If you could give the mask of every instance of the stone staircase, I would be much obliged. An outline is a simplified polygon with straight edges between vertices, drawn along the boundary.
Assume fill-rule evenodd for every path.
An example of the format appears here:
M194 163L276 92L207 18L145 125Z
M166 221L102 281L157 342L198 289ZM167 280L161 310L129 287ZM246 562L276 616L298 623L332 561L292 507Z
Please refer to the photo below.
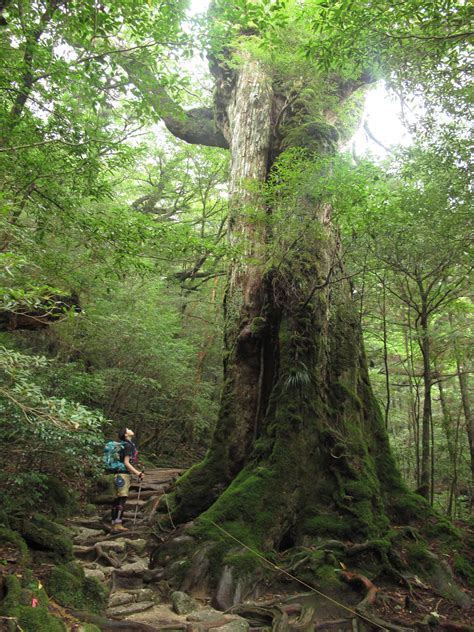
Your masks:
M235 616L228 616L196 601L188 595L177 592L170 594L160 581L164 569L149 569L150 551L158 542L151 537L151 523L161 497L168 491L176 478L182 471L178 469L157 469L146 472L139 496L137 482L132 484L124 515L124 523L130 531L116 534L110 534L110 503L97 504L97 515L89 516L77 516L68 522L75 534L73 538L75 557L82 567L87 577L93 577L106 584L110 590L105 616L110 622L119 621L121 630L181 630L185 632L194 632L217 628L221 632L246 632L249 627L245 620Z

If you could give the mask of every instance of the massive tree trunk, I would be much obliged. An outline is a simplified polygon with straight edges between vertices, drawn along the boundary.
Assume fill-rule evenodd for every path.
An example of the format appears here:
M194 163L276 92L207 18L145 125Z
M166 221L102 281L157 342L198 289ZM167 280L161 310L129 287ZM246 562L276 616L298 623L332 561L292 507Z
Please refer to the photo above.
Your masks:
M338 138L335 111L324 111L314 125L289 106L287 96L280 94L261 64L250 56L241 55L239 66L225 64L226 53L211 67L216 80L215 121L207 142L229 147L231 154L229 239L238 253L230 267L224 303L224 379L217 425L210 449L203 461L189 470L178 482L170 505L174 523L187 523L187 537L172 539L156 549L151 564L165 566L167 573L181 574L181 587L188 591L204 582L217 596L217 604L225 608L243 597L233 565L250 578L249 561L221 529L245 545L260 551L289 551L322 539L363 542L386 562L387 542L381 540L395 521L405 521L419 506L428 512L422 500L411 497L402 482L390 452L384 421L370 386L357 311L339 254L339 238L332 225L330 205L303 192L288 216L288 224L295 225L295 217L303 218L301 233L297 238L267 205L269 200L262 195L272 164L285 142L283 128L293 130L292 139L313 151L332 151ZM337 107L364 82L348 81L334 77L330 101ZM187 119L183 136L188 141L196 119ZM146 91L160 110L161 91ZM313 560L318 568L326 567L318 550ZM183 125L168 121L180 136ZM301 124L299 134L290 126ZM333 572L335 556L328 564Z
M314 219L310 230L304 230L298 240L269 231L267 218L273 209L266 208L260 196L274 156L278 154L273 124L278 118L278 99L261 65L248 58L232 78L216 69L220 125L231 151L230 238L243 254L231 265L225 299L224 380L219 416L212 444L204 461L190 469L178 483L173 500L173 517L176 523L197 519L189 532L204 540L214 542L222 538L215 525L222 526L241 541L259 550L285 550L322 538L361 541L381 537L388 529L392 515L404 520L408 497L392 458L382 416L370 386L358 319L349 284L338 258L339 245L328 205L303 195L294 213L310 212ZM209 574L222 589L222 566L226 564L222 547L219 554L208 555L216 567ZM269 250L278 246L283 254L277 265L269 265ZM191 576L196 576L196 567L205 568L202 549L197 555ZM154 563L159 564L170 554L166 546L158 550ZM224 607L239 598L239 589L218 604ZM188 573L183 585L189 589L194 581Z

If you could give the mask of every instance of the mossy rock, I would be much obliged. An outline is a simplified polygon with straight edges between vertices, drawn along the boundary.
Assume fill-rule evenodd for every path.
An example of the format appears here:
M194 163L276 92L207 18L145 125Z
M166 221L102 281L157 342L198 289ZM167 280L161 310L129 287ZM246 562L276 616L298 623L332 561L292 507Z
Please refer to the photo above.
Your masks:
M52 571L47 583L47 588L51 596L62 605L66 607L71 607L80 610L85 610L97 613L101 613L105 608L108 596L108 590L101 582L94 578L86 578L82 569L78 564L72 562L67 564L56 566Z
M29 559L29 553L28 548L24 539L16 532L6 528L0 526L0 544L5 543L9 543L15 546L19 553L19 558L18 562L22 564L26 563Z
M21 528L21 533L30 548L48 552L55 560L64 561L68 561L73 559L73 554L72 541L68 530L63 526L40 514L35 514L29 521L25 521Z
M63 622L51 615L48 611L48 597L43 588L39 588L38 582L35 587L33 582L29 582L29 585L22 586L19 579L14 575L10 575L5 580L6 596L0 604L0 615L15 618L19 626L25 632L66 632L67 628ZM31 606L33 597L37 599L37 603L36 607Z

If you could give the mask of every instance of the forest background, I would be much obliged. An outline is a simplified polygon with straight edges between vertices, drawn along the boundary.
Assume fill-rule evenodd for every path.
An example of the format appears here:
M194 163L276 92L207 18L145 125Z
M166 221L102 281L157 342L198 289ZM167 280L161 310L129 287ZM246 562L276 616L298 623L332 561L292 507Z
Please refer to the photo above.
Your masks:
M210 81L192 70L194 56L213 52L206 17L186 17L185 2L122 0L115 2L7 2L1 2L0 150L1 196L0 393L3 439L9 450L1 452L2 523L33 511L40 502L53 503L58 481L78 489L100 472L100 447L121 426L134 427L144 457L157 465L190 466L204 455L214 430L222 381L222 305L229 263L246 259L245 245L228 241L228 156L224 150L178 142L157 123L179 124L182 110L211 104ZM375 2L350 12L346 3L237 2L240 22L232 15L232 29L266 32L261 41L251 42L251 51L283 84L292 86L287 108L303 100L310 113L322 108L319 93L305 80L335 66L349 74L369 56L374 79L384 79L406 113L415 102L418 114L406 117L413 137L410 146L389 147L383 158L351 152L350 140L368 88L361 89L345 108L346 138L335 138L325 130L319 135L332 145L330 158L311 147L289 147L279 157L261 199L278 210L271 218L273 231L286 225L287 244L270 252L268 264L282 266L303 234L319 230L309 217L287 215L296 194L330 201L342 246L337 263L344 266L362 326L373 388L380 402L395 458L407 484L419 490L424 468L431 481L424 493L436 508L454 518L468 518L473 506L474 433L470 399L472 312L469 281L472 268L468 128L469 97L467 47L471 14L464 2L404 2L395 18ZM153 70L153 87L144 73L135 81L137 64ZM304 382L304 366L294 365L293 381ZM368 11L377 21L377 29L363 28ZM315 37L325 20L333 26L322 39Z

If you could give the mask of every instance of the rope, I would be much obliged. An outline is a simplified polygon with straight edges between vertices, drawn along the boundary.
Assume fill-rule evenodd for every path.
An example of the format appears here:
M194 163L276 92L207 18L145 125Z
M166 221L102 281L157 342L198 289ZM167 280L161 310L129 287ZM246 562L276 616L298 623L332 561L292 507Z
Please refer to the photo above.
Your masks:
M284 569L278 566L244 543L227 531L222 527L211 520L210 523L229 537L262 560L272 568L280 572L327 600L350 613L387 632L387 628L381 625L367 616L358 612L351 608L339 602L333 598L327 595L288 572Z

